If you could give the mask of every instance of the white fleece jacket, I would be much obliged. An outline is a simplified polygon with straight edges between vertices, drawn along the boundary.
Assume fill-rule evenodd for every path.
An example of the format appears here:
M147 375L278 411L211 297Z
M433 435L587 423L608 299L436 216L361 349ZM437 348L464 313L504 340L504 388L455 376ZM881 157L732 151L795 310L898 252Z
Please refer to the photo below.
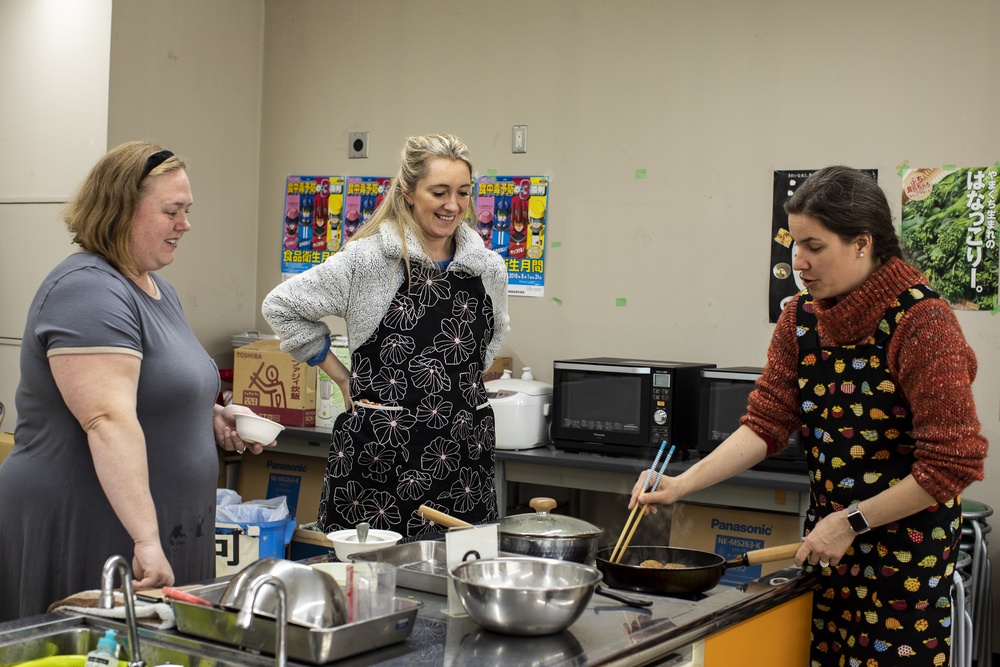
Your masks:
M305 361L320 353L330 329L321 319L330 316L343 317L347 323L349 348L352 353L375 332L405 277L405 266L401 260L402 246L399 234L389 226L383 226L377 235L351 242L323 263L291 278L275 287L262 302L262 315L281 339L281 349L300 361ZM507 305L507 272L505 262L496 253L485 248L481 238L465 224L455 229L456 253L447 270L479 276L493 302L494 334L487 347L484 368L488 368L497 354L510 327ZM407 245L412 265L428 260L415 236L407 231Z

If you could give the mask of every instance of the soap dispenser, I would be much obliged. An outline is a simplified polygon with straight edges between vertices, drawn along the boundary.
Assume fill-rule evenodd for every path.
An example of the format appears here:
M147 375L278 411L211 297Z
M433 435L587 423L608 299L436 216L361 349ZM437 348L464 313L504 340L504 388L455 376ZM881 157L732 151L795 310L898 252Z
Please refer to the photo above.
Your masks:
M118 661L117 655L118 649L118 644L116 640L114 630L107 630L105 636L98 640L96 649L88 653L83 667L117 667Z

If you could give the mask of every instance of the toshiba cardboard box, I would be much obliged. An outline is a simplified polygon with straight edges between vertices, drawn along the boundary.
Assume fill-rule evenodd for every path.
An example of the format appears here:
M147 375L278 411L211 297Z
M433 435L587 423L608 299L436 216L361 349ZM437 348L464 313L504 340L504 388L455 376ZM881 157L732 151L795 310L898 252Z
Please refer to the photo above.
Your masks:
M238 493L244 501L274 498L280 496L286 496L289 513L301 523L315 521L326 469L327 458L282 453L266 450L259 455L244 455L240 463Z
M800 541L799 517L795 515L724 507L706 506L677 502L673 507L669 545L717 553L728 561L749 551L792 543ZM792 564L790 560L745 567L727 568L720 583L733 586L756 580L762 576L786 567Z
M513 357L496 357L489 368L483 373L483 381L485 382L502 378L503 370L512 370Z
M279 340L263 339L234 349L233 403L249 407L258 414L287 426L314 426L316 414L316 395L317 381L316 368L295 360L290 354L280 351Z

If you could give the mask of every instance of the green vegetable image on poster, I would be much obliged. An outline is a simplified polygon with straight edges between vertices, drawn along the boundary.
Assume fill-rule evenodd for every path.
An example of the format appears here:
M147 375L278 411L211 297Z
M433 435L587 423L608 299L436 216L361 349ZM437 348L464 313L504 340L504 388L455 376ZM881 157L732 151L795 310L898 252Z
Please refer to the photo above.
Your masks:
M904 257L925 274L932 287L956 309L992 311L998 307L998 259L996 231L996 204L998 185L996 168L958 168L948 165L938 169L911 169L905 172L902 179L901 239Z

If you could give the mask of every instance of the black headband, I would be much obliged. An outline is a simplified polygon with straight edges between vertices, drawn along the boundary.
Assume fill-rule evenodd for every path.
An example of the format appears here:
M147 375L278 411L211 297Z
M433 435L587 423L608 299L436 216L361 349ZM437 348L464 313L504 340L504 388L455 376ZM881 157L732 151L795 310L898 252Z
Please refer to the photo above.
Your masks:
M140 182L146 178L151 172L153 170L175 154L168 150L162 150L151 155L147 160L140 179Z

